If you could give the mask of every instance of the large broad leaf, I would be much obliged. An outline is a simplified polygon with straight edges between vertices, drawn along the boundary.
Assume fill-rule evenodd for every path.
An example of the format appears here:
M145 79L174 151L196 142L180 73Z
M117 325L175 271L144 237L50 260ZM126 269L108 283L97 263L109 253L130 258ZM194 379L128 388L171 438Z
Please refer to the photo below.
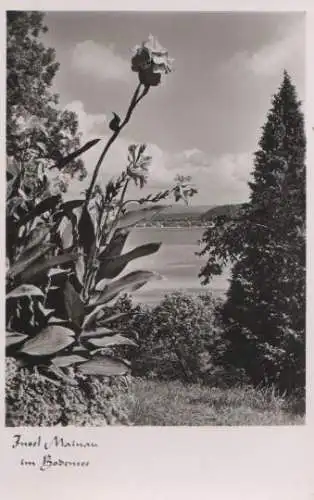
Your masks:
M151 219L154 215L164 210L169 207L166 205L153 205L153 206L137 210L133 210L128 212L119 219L117 226L117 228L125 228L133 226L142 221Z
M161 245L161 241L157 243L149 243L138 247L122 255L117 256L112 258L107 258L102 261L97 274L96 280L99 281L103 279L112 279L118 276L122 272L129 262L135 259L143 257L154 253L158 251Z
M11 346L22 342L29 337L27 335L16 332L8 332L7 330L6 335L6 348L10 347Z
M70 200L65 202L60 205L60 210L66 212L72 211L73 210L82 206L84 202L84 199L80 199L78 200Z
M70 354L68 355L58 356L53 359L52 361L53 365L57 366L58 367L66 367L79 363L85 362L88 360L87 359L81 356L74 354Z
M77 150L65 157L58 161L55 167L61 170L62 169L69 163L71 162L88 150L98 143L101 139L95 139L88 142L83 146Z
M77 259L77 256L73 254L64 254L52 257L44 261L34 265L33 267L29 268L22 273L21 277L23 281L31 280L39 274L40 274L55 266L62 265L73 262Z
M33 285L27 284L23 285L21 285L17 287L7 294L6 297L7 299L12 298L16 298L24 296L40 296L44 297L44 293L37 287Z
M98 315L106 306L105 304L103 304L96 306L85 318L82 327L86 330L94 323Z
M74 243L74 227L72 222L65 218L61 221L58 231L60 233L60 237L62 242L62 246L64 250L66 250L72 247Z
M50 316L48 320L48 323L52 325L53 324L61 324L68 323L68 321L67 319L63 319L55 316Z
M120 334L118 334L111 336L107 336L99 338L91 338L90 337L89 342L95 346L100 347L105 347L103 348L122 345L128 346L132 346L137 347L137 343L132 340Z
M51 355L60 351L75 342L74 334L75 335L73 331L69 329L62 326L56 325L51 325L46 328L33 338L25 342L25 343L20 351L30 355L37 356L42 356Z
M116 360L107 356L95 356L95 358L82 364L78 365L78 370L82 373L86 375L114 376L118 376L123 375L129 373L129 368L124 362Z
M34 219L35 217L40 215L47 211L54 210L60 202L61 200L60 194L55 196L52 196L43 200L34 207L34 209L29 212L17 222L18 227L19 227Z
M94 227L88 208L84 205L82 212L78 225L78 228L80 244L83 248L85 254L88 258L91 248L95 242L95 238Z
M101 328L96 328L95 330L85 331L85 330L81 332L80 338L85 339L97 337L105 335L108 335L113 334L113 331L110 329L103 327Z
M27 252L23 253L21 257L11 267L8 273L10 277L14 278L22 273L27 271L30 267L31 272L35 266L35 262L41 258L52 249L54 245L50 243L46 243L36 247Z
M103 251L99 254L98 258L102 261L104 259L115 257L120 255L122 251L126 241L129 234L129 231L125 230L116 230L113 235L110 241Z
M72 353L75 353L81 356L86 356L88 358L90 351L91 350L81 345L77 345L71 348L71 350Z
M47 276L51 277L49 278L54 278L59 276L61 275L65 275L69 272L65 269L63 269L56 267L52 267L51 269L50 267L47 273Z
M67 281L64 288L64 298L65 308L70 319L76 326L80 327L84 318L85 312L84 308L84 304L79 295L69 281Z
M41 244L51 231L51 226L41 224L43 225L39 225L31 232L29 241L24 249L24 252L27 252Z
M113 315L103 319L101 321L100 320L98 324L102 325L110 323L117 321L116 320L129 315L131 313L129 312L125 312L121 313L117 313Z
M75 266L75 275L79 283L83 286L84 281L85 269L85 263L84 256L82 255L80 255L77 260Z
M102 292L100 293L98 298L93 302L93 305L98 305L107 303L117 296L121 293L126 293L138 290L140 288L146 284L149 281L153 279L161 279L160 275L151 271L134 271L118 279L111 282L110 284L106 285Z

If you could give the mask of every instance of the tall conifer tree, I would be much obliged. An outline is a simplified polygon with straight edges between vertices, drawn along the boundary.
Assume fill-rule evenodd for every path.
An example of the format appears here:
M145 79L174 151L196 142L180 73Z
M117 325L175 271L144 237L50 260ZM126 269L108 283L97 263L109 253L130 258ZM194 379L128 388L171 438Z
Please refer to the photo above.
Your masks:
M204 234L205 252L209 252L209 264L200 273L207 281L209 275L219 273L221 269L217 263L228 256L234 261L231 283L222 312L224 322L226 326L227 348L224 362L244 369L254 383L276 384L280 389L289 390L304 386L305 370L305 157L306 143L304 129L304 120L300 102L297 98L296 91L286 70L282 83L272 102L255 157L253 179L249 184L251 189L250 199L235 221L217 221L212 229Z

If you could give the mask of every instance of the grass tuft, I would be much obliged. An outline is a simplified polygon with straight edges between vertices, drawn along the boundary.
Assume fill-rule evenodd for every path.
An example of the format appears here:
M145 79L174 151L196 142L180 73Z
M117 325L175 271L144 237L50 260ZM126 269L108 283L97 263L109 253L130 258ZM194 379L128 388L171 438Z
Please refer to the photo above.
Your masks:
M296 414L291 409L291 403L270 388L257 389L249 386L242 386L225 389L205 387L197 384L186 385L178 381L164 382L135 378L129 393L125 395L125 405L129 414L130 421L135 425L150 426L228 426L255 425L304 425L304 417L302 413Z

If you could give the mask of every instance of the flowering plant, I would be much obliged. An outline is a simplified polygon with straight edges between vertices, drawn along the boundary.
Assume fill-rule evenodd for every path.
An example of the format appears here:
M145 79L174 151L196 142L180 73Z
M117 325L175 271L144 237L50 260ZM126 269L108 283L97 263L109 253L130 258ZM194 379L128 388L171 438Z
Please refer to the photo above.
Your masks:
M117 355L119 346L136 347L135 339L118 334L115 322L119 314L106 315L106 311L121 294L137 290L150 280L159 277L155 272L139 270L123 274L130 261L158 252L161 242L155 242L137 247L125 253L123 248L131 228L139 222L147 220L167 206L159 203L172 195L176 201L182 199L186 202L196 191L188 185L190 179L178 176L172 188L134 200L127 199L128 186L133 183L141 189L146 183L151 157L146 155L146 144L131 144L128 149L127 165L118 177L109 181L103 190L97 183L99 169L109 149L128 122L135 108L148 92L151 85L157 85L163 73L169 73L171 67L167 52L151 37L149 42L142 44L132 60L132 69L139 72L140 82L135 91L123 120L115 113L109 125L112 132L94 169L92 178L84 199L64 201L61 194L45 190L45 197L31 198L33 191L27 196L24 191L28 185L24 170L13 165L9 171L7 205L7 255L9 262L7 277L7 322L6 345L8 355L15 358L23 366L35 366L41 375L57 382L75 383L74 373L84 376L110 376L123 375L129 372L129 363ZM67 169L70 163L99 142L97 137L66 157L60 157L54 166L60 173L59 177L64 184L71 181ZM151 79L151 74L158 75L158 82ZM136 204L137 209L130 209L130 203Z
M100 167L109 149L120 133L129 122L135 108L142 99L148 94L150 87L159 85L161 81L161 75L171 73L173 60L168 57L168 51L161 46L155 37L149 35L148 41L144 42L140 45L136 46L134 50L134 54L131 60L131 69L139 75L139 83L134 93L123 121L117 113L113 112L113 119L109 122L109 127L112 132L112 134L105 146L96 165L91 182L90 186L87 192L86 201L87 205L95 187Z
M146 86L156 86L160 84L162 74L167 74L172 71L172 67L173 59L168 57L168 51L160 45L157 39L153 35L149 35L148 41L142 43L141 45L134 48L134 55L132 59L132 70L138 73L140 82Z

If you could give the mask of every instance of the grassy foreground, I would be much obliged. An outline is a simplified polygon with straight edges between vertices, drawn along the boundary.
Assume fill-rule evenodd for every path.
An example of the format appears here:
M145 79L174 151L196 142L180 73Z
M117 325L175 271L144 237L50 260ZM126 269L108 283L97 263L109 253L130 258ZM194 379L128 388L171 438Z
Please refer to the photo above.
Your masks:
M209 426L264 425L304 425L304 415L300 412L292 411L292 404L269 389L257 389L245 386L231 389L225 389L206 387L197 384L185 385L179 381L164 382L135 378L129 393L125 395L127 408L131 422L135 425L168 426Z

